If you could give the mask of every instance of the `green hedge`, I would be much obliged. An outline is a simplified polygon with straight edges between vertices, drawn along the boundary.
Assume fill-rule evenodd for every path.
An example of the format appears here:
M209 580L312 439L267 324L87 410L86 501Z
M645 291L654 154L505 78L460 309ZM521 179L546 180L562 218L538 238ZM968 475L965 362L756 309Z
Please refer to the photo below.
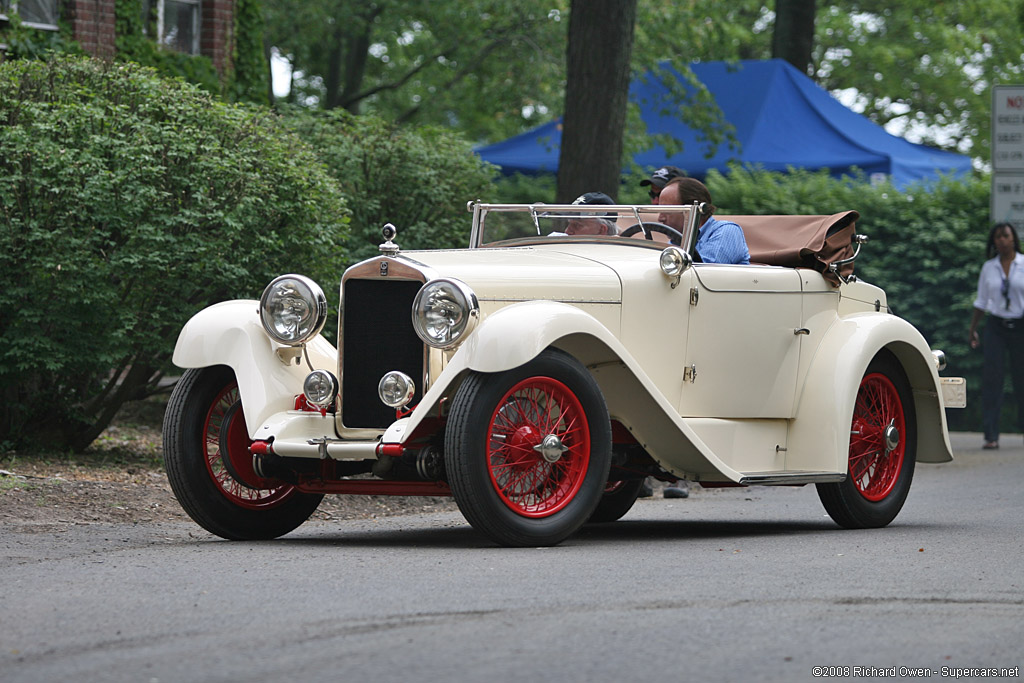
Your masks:
M268 110L225 104L181 81L161 79L149 68L75 58L56 58L52 61L11 61L0 66L0 290L0 444L21 448L34 444L82 449L105 427L123 401L140 398L153 389L167 363L180 327L195 311L221 299L257 297L271 277L286 271L303 272L322 281L334 281L346 257L342 246L348 223L343 196L316 156Z
M933 348L945 350L950 365L944 374L968 378L968 409L946 411L951 429L980 431L981 352L968 348L967 333L989 227L990 180L987 176L956 180L944 179L929 186L915 186L900 192L888 184L872 185L859 178L836 180L825 173L795 172L784 174L734 168L727 177L712 171L706 181L720 214L829 214L853 208L861 214L856 230L869 236L856 263L856 274L862 279L884 288L893 311L916 326ZM1008 405L1004 414L1006 430L1015 431Z
M381 227L389 222L397 226L397 242L404 249L468 247L471 219L466 207L467 201L489 196L496 170L473 153L468 142L450 131L431 127L412 129L399 127L372 116L354 116L343 110L324 112L295 109L285 109L287 125L315 149L341 187L352 213L352 235L349 244L352 262L376 255L381 241Z

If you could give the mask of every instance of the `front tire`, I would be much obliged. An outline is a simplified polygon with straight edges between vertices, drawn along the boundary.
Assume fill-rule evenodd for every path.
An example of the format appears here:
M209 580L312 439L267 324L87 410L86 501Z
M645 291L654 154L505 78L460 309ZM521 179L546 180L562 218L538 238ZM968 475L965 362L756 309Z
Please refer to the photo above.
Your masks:
M883 351L873 359L862 379L856 400L852 419L847 478L843 482L817 485L819 497L830 517L842 527L852 529L884 527L894 519L902 508L910 489L916 461L916 422L912 392L905 374L893 355Z
M253 471L249 440L233 371L225 365L187 370L178 382L168 402L163 427L163 443L165 467L173 493L188 515L207 531L228 540L260 540L276 538L297 528L313 514L322 499L322 495L301 493L292 486L281 481L261 478Z
M531 361L515 369L498 373L471 373L460 386L452 402L445 438L445 457L449 483L458 506L472 526L503 546L549 546L559 543L580 528L592 514L603 494L611 459L611 429L607 408L597 383L581 364L563 351L548 349Z

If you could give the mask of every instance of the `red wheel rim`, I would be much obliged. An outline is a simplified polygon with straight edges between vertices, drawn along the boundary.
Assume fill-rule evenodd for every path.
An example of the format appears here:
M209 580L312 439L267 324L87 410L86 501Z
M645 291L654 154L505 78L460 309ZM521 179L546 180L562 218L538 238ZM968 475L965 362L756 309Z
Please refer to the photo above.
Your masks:
M498 404L491 418L487 436L490 481L501 499L511 510L525 517L540 518L554 514L568 505L580 488L587 473L590 455L589 426L581 403L567 386L553 378L537 376L523 380L510 389ZM556 437L563 452L552 462L536 449L545 437Z
M257 477L252 466L252 456L249 449L252 442L249 438L243 416L240 409L230 421L227 428L227 453L223 453L221 447L221 434L227 412L239 399L237 383L233 382L221 391L211 404L204 423L205 462L208 473L220 492L234 504L247 509L264 509L279 505L294 493L294 487ZM236 480L224 465L224 457L229 458L233 469L251 485L247 486Z
M863 378L857 397L851 429L851 438L849 456L849 475L858 491L867 500L880 501L890 494L899 478L905 455L905 421L902 403L895 385L885 374L871 373ZM898 438L894 449L887 445L886 433L890 426L896 430Z

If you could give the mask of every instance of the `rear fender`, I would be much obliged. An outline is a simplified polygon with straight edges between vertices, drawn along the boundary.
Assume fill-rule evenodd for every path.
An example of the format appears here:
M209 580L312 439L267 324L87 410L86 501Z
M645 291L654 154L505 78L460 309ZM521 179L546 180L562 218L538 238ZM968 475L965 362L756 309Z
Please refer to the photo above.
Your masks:
M254 300L236 300L216 304L196 313L185 325L179 334L172 360L180 368L199 368L225 364L233 370L237 380L247 426L251 437L270 416L294 408L294 396L302 393L303 381L310 371L303 358L278 353L278 349L291 350L272 341L263 329L258 312L259 302ZM325 338L319 336L306 345L313 368L337 373L337 351Z
M944 413L941 403L939 380L929 347L919 332L906 321L893 315L866 313L840 319L826 332L826 338L817 349L805 380L790 433L786 463L787 469L821 469L823 454L831 454L835 459L827 468L841 473L847 470L852 415L861 380L871 360L884 348L893 353L903 368L910 383L914 400L917 429L917 460L921 462L947 462L953 458Z

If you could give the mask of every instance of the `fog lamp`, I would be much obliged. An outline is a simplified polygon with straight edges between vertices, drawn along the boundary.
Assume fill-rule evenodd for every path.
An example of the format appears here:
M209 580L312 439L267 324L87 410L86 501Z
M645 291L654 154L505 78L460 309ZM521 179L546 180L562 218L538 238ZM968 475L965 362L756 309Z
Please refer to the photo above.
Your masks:
M378 394L383 403L392 408L399 408L409 403L412 399L415 392L415 383L409 376L399 371L390 371L383 376L378 385Z
M339 391L339 382L333 374L324 370L315 370L305 377L303 388L303 394L308 402L320 408L325 408L333 402Z

